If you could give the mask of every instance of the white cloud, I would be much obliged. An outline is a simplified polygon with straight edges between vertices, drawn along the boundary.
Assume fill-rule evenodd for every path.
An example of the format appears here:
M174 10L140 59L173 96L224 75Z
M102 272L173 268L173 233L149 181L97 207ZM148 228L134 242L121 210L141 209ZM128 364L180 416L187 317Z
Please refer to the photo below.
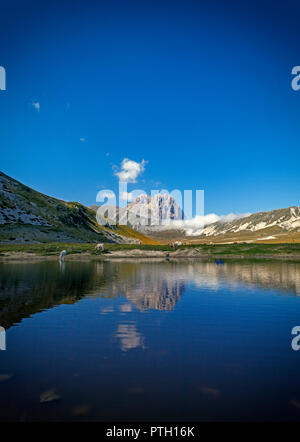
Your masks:
M130 303L126 303L121 305L120 306L119 308L122 313L125 313L132 312L132 307Z
M124 158L121 164L121 170L119 171L115 171L115 175L118 176L119 180L123 182L134 183L136 183L136 180L138 176L144 172L145 168L146 161L142 160L140 163L129 159L128 158Z
M232 213L225 215L219 215L213 213L202 216L198 215L191 219L187 219L183 220L175 221L172 223L175 228L175 226L179 227L180 226L186 230L187 235L199 235L205 227L211 224L218 222L222 223L229 222L251 215L251 213L247 213L237 214Z
M136 348L140 347L144 348L144 339L142 335L137 331L136 326L135 324L119 324L117 330L116 335L120 340L121 347L122 351L127 351Z
M40 102L34 101L30 104L35 108L35 110L38 112L40 112Z
M82 137L80 139L81 142L85 142L86 140L86 138Z

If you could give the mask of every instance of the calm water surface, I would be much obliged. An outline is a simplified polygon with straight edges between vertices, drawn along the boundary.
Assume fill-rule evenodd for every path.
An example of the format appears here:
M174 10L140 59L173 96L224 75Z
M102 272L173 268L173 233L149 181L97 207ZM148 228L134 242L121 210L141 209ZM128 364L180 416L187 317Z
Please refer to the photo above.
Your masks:
M291 349L291 329L300 323L300 264L279 262L269 263L227 263L223 265L207 262L94 261L90 262L67 262L61 265L57 262L0 264L0 325L6 329L7 351L0 351L0 420L182 420L200 421L223 420L300 420L300 353Z

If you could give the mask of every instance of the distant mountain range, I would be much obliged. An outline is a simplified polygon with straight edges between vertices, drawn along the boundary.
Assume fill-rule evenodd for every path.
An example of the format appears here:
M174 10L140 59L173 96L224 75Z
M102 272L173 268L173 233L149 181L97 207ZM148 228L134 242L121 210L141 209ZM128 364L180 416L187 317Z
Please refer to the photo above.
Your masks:
M184 213L170 194L158 194L152 197L148 195L141 195L124 208L117 208L118 222L116 226L109 218L102 216L102 223L98 224L96 220L96 212L99 206L95 204L89 208L77 202L67 202L40 193L24 185L1 172L0 173L0 243L45 242L88 242L97 241L121 243L150 243L156 240L167 242L171 240L180 239L189 242L252 242L256 241L275 242L300 241L300 207L295 206L284 209L278 209L266 212L261 212L230 221L218 221L192 231L188 228L185 219L179 226L180 220L184 219ZM154 220L156 225L150 225L150 214ZM170 225L163 225L166 219L170 219Z
M0 174L0 243L47 242L96 242L100 241L118 243L148 242L148 238L126 226L112 226L107 219L104 226L97 224L94 211L77 202L66 202L40 193L24 185L1 172Z
M232 221L224 223L217 222L205 227L202 232L202 235L207 236L212 236L230 234L236 234L240 232L258 232L258 231L271 234L272 233L276 234L284 232L300 232L300 207L293 206L285 209L278 209L266 212L260 212Z
M162 194L158 194L151 196L144 194L139 195L136 199L125 207L115 207L116 211L117 221L122 225L127 225L136 227L138 231L146 231L148 226L156 226L161 224L167 220L182 220L184 216L183 212L176 202L173 196L166 193ZM106 204L106 212L103 212L105 216L109 217L109 212L114 207ZM97 211L100 206L96 204L89 207L93 210Z
M250 242L257 241L269 241L274 242L300 239L300 207L295 206L283 209L278 209L266 212L260 212L241 217L240 218L225 222L221 220L198 228L191 229L188 221L183 220L182 225L177 222L184 217L183 212L176 203L173 197L167 194L163 194L152 197L145 195L141 196L124 208L117 208L120 223L126 223L127 218L130 226L133 219L138 220L139 224L134 226L135 229L157 240L166 241L178 239L187 240L190 242L223 242L246 241ZM155 221L155 225L150 225L150 215L151 211ZM171 221L169 225L162 225L164 220L169 217ZM95 205L92 209L96 210L100 206Z
M159 238L163 235L166 237L173 237L184 239L188 238L190 242L254 242L258 241L269 242L283 242L296 240L300 241L300 207L295 206L287 208L263 212L255 213L241 218L225 222L221 220L205 226L189 237L184 228L175 231L155 232L154 237Z

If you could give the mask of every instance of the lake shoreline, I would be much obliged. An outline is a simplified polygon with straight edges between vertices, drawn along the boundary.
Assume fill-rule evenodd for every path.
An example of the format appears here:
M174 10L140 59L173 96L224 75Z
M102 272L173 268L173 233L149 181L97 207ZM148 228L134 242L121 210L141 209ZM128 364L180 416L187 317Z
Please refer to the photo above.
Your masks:
M65 261L100 260L131 259L129 260L144 259L148 260L153 259L166 260L183 259L228 260L234 259L243 260L271 260L294 261L300 261L300 254L241 254L237 253L225 254L215 254L203 253L203 251L195 249L180 249L176 251L170 252L154 250L147 250L133 249L131 250L118 250L105 253L95 254L87 252L68 254L65 257ZM57 261L59 256L54 254L48 255L26 252L5 252L0 255L0 262L20 262L43 261Z

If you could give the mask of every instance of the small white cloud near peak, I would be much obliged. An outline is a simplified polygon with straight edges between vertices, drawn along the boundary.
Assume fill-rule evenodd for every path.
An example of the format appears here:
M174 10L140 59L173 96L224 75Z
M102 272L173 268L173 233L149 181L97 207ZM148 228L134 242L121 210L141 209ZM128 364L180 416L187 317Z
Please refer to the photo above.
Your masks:
M40 102L36 101L32 101L31 104L33 107L37 112L40 112Z
M137 183L136 178L144 172L145 168L146 161L142 160L141 162L137 162L129 159L128 158L124 158L121 163L121 170L117 170L113 173L120 179L118 180L122 182L133 183Z
M212 214L207 214L202 216L198 215L191 219L186 219L182 221L178 221L186 231L187 235L198 235L202 233L202 231L205 227L218 222L221 223L231 222L251 215L251 213L246 213L236 214L232 213L225 215L218 215L214 213L210 213ZM175 221L174 225L177 222Z

